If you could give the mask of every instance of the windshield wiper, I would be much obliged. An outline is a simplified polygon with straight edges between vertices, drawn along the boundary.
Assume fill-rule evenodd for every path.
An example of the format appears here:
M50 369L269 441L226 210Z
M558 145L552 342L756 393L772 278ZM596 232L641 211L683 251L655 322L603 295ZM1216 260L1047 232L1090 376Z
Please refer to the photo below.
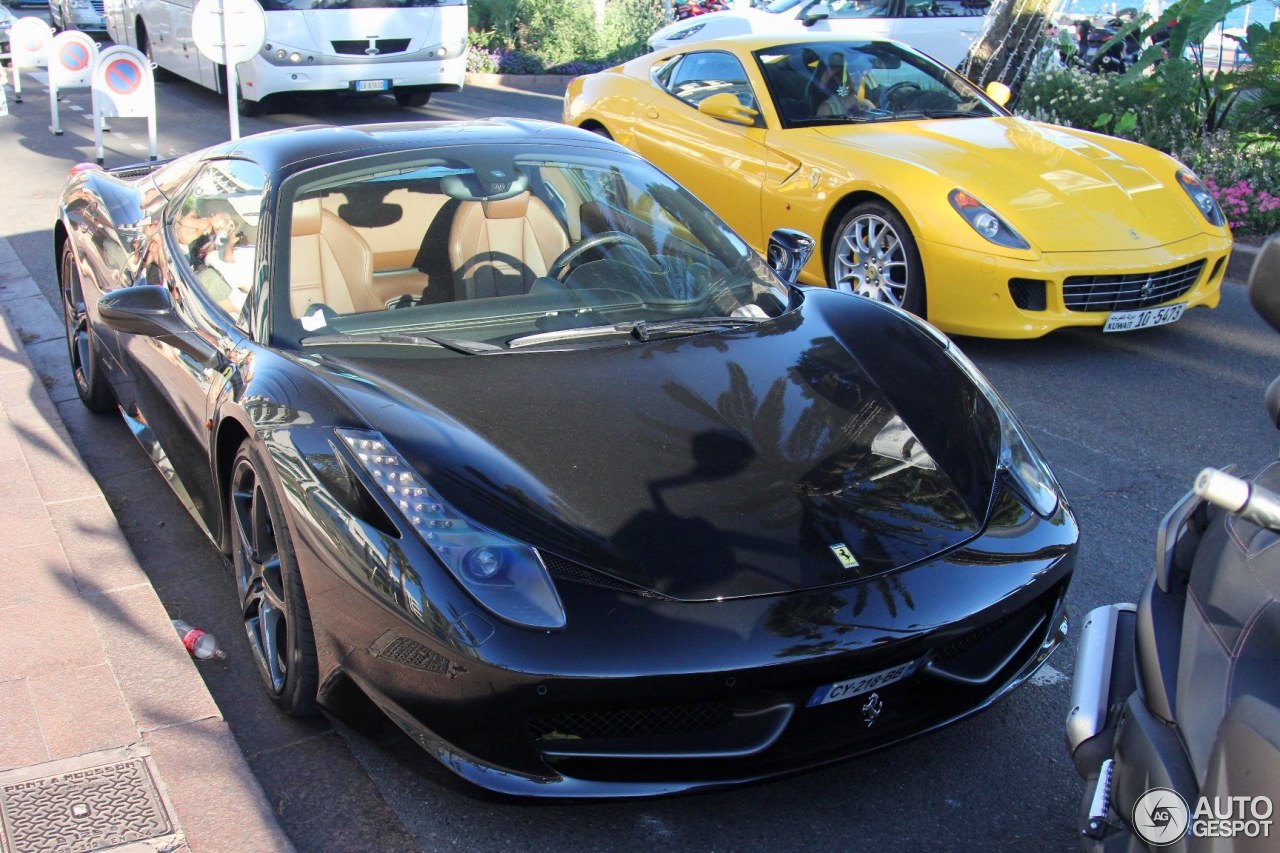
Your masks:
M507 341L508 348L513 349L567 341L584 340L615 334L630 335L639 341L648 341L655 335L670 333L691 333L715 329L734 328L759 323L764 317L751 318L750 317L714 317L679 318L660 321L634 321L574 328L529 334Z
M491 344L475 341L441 337L422 333L406 334L395 333L385 334L332 333L334 334L316 335L301 339L300 343L304 346L346 345L355 344L432 345L467 355L472 355L503 351L502 347Z
M648 341L655 335L667 333L699 332L714 329L734 328L753 325L761 322L761 318L723 316L719 317L679 318L662 321L637 321L630 328L630 334L638 340Z

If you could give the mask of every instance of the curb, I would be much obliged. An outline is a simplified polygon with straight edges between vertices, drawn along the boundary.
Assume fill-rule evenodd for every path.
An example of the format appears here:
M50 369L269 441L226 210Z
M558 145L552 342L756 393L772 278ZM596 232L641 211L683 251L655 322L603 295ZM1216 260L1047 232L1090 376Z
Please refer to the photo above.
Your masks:
M78 399L67 365L64 325L6 238L0 238L0 338L12 337L3 354L12 374L29 376L22 400L5 402L5 418L14 424L18 446L38 487L57 491L32 509L52 517L57 545L66 558L61 579L67 588L60 596L35 602L51 629L77 629L87 657L104 662L111 675L106 692L89 701L75 682L83 660L43 674L60 705L85 725L119 706L109 744L102 737L93 747L31 761L0 773L0 782L83 775L86 767L112 771L124 761L147 767L169 820L170 836L134 836L138 849L292 851L292 847L199 672L177 638L168 613L133 554L97 482L90 475L56 405ZM93 851L115 846L117 842L94 844ZM5 714L16 712L0 704L0 723ZM80 808L107 809L101 802Z
M491 74L474 73L468 72L465 77L465 84L476 87L520 90L563 95L569 84L577 75L537 75Z

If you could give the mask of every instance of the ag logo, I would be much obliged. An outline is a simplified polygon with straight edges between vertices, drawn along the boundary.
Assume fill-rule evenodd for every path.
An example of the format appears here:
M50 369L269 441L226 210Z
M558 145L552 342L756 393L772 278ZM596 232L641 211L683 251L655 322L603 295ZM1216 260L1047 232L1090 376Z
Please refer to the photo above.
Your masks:
M1171 844L1184 836L1188 828L1189 811L1185 800L1176 792L1168 788L1158 787L1150 790L1143 794L1135 804L1132 815L1132 826L1141 839L1150 845L1161 846Z
M860 564L849 548L843 543L838 543L829 547L844 568L851 569L858 567Z

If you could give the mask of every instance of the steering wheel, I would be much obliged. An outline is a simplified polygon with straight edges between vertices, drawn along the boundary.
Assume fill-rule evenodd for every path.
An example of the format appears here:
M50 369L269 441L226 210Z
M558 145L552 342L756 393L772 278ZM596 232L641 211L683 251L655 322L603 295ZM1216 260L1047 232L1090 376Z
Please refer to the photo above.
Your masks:
M918 93L922 90L919 84L911 81L901 81L890 86L880 97L881 108L892 108L892 99L900 92L904 94L910 90L913 90Z
M609 244L618 244L638 250L645 258L652 260L647 248L635 236L616 230L610 230L598 233L566 249L553 261L548 270L547 276L562 281L564 275L573 262L588 251Z

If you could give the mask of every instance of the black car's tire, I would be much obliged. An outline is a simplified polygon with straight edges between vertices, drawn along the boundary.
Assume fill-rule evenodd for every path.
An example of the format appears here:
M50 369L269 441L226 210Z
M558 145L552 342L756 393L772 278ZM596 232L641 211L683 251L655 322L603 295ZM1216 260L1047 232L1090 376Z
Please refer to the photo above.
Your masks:
M265 460L250 440L246 439L237 451L231 470L228 506L231 529L232 561L248 642L268 694L279 707L290 714L301 716L315 713L318 675L314 637L307 603L285 518L268 476Z
M926 316L927 301L923 267L913 235L903 219L892 206L882 201L869 201L857 205L847 212L837 227L828 254L828 281L833 288L889 303L922 317Z
M398 89L392 92L398 105L403 108L416 108L425 106L429 101L432 93L429 90L411 89Z
M84 301L83 290L74 253L69 241L63 245L59 269L62 310L68 348L68 356L77 392L83 404L93 413L105 413L115 409L114 394L101 367Z

